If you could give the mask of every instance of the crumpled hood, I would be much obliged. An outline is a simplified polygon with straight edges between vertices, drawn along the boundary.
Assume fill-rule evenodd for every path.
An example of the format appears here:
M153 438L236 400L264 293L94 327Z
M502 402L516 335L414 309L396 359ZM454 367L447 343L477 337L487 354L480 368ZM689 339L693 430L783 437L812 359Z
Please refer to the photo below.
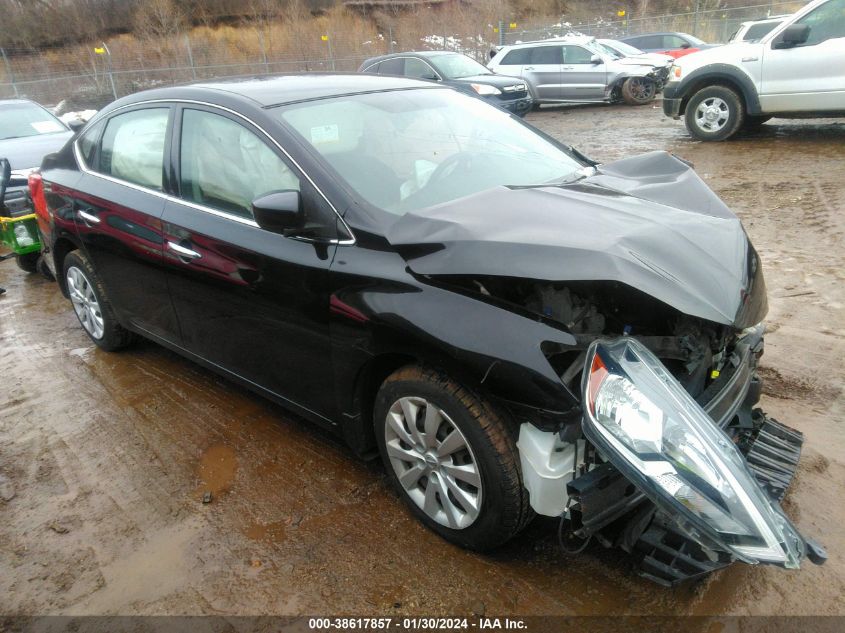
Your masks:
M761 321L768 309L759 259L737 218L686 163L665 152L655 152L598 166L595 174L570 185L523 188L496 187L455 201L406 214L389 227L386 238L406 260L412 272L423 275L486 275L553 281L607 280L625 283L689 315L744 329Z

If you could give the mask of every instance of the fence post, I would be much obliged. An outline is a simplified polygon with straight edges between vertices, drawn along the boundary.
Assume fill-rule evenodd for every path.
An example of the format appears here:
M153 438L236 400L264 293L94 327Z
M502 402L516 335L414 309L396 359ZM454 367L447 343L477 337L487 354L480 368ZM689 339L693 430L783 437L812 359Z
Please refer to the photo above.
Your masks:
M106 54L107 72L112 90L114 98L117 99L118 97L115 84L113 77L111 59L111 54L109 49L105 42L102 42L102 46L104 49Z
M698 37L699 31L700 7L700 0L696 0L695 5L695 9L693 31L694 36Z
M501 46L505 45L504 20L499 20L498 24L499 38L499 45Z
M184 37L189 63L191 68L192 74L193 79L197 79L196 70L192 53L192 48L190 42L189 35L186 33Z
M16 98L20 96L15 80L13 72L10 63L8 59L4 48L0 48L0 54L2 54L7 75L12 86Z
M394 44L393 29L392 25L388 25L388 40L389 52L392 53L394 52Z

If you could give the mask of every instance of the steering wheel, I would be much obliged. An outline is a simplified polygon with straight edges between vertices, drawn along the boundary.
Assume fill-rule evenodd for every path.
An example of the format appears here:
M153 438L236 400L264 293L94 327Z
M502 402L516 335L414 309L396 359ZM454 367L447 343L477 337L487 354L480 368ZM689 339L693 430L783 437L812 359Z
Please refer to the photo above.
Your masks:
M471 168L471 163L474 156L471 152L461 151L450 156L439 164L432 173L428 180L427 185L431 185L447 178L455 173L460 167L462 171L469 171Z

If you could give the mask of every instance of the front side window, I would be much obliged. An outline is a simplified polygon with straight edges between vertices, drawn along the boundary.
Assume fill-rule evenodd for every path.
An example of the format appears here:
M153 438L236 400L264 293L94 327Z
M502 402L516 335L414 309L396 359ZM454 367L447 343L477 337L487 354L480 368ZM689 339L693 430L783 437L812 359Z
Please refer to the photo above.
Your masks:
M812 46L833 38L845 38L845 0L832 0L818 7L796 23L810 25L810 30L808 41L802 46Z
M531 49L530 64L563 64L562 48L561 46L540 46Z
M679 49L683 48L689 44L687 41L680 37L675 35L665 35L663 38L663 47L670 50L675 49Z
M425 62L416 58L406 58L404 66L404 75L409 77L430 80L436 80L437 76L430 66Z
M594 53L580 46L569 45L564 47L564 64L590 64Z
M664 43L663 36L659 35L654 35L650 36L643 36L632 41L633 45L641 49L656 49L665 48Z
M374 206L395 215L450 201L498 186L523 186L547 184L575 178L584 165L559 146L518 121L505 112L480 100L451 90L417 89L345 96L278 107L274 114L303 138L356 194Z
M108 121L101 143L97 171L131 183L157 190L162 190L165 142L170 109L166 107L137 110L115 116Z
M755 41L760 39L766 35L781 23L779 22L770 22L766 23L755 24L750 26L743 37L743 41Z
M300 191L300 182L289 166L259 137L243 125L224 116L200 110L185 109L183 113L180 149L180 192L183 199L244 218L252 219L252 201L266 193L288 190Z
M465 55L459 54L438 55L431 60L441 74L448 79L457 79L481 75L491 74L490 70L481 64Z

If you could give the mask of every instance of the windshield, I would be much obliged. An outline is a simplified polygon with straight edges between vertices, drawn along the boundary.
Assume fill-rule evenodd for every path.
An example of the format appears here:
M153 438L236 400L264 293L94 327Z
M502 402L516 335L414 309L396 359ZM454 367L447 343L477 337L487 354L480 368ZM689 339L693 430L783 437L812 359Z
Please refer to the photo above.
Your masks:
M66 132L67 128L51 114L39 106L33 103L23 102L19 103L11 103L0 105L0 140L15 138L26 137L59 132Z
M283 106L275 110L276 116L290 126L328 162L360 197L377 207L396 215L450 201L501 185L528 186L574 179L585 166L560 147L501 110L476 98L447 89L417 89L345 96Z
M490 70L476 61L464 55L458 54L449 54L429 57L428 61L432 63L441 75L448 79L457 79L480 75L492 74Z
M743 37L743 41L757 41L766 35L781 23L780 21L761 23L751 25Z
M599 42L598 46L601 50L603 52L609 56L614 59L620 59L624 57L623 55L609 46L605 44Z
M631 56L642 55L645 53L637 48L626 43L618 41L613 41L611 45L613 49L617 51L626 56Z
M699 47L703 45L706 46L706 42L694 36L684 33L681 34L685 39L687 39L689 43L696 47Z

